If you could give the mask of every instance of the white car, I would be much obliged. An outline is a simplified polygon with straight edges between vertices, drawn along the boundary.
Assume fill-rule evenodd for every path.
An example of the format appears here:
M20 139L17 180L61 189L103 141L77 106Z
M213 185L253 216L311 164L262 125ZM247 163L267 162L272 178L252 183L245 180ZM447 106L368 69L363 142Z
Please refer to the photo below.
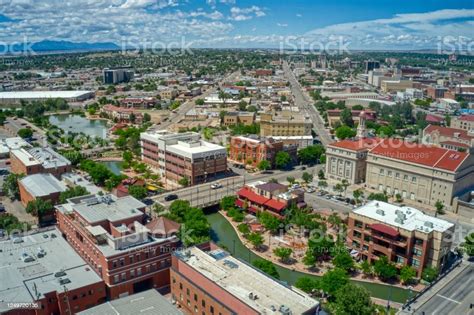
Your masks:
M215 183L211 185L211 189L217 189L222 188L222 184L218 183Z
M315 189L310 187L310 188L307 189L307 192L310 193L314 193L315 191Z

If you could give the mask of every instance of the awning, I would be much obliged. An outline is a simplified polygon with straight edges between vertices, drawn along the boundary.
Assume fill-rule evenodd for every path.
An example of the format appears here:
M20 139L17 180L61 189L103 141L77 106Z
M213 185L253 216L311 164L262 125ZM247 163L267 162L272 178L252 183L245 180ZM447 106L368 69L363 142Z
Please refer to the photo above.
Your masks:
M375 223L370 226L372 230L374 230L378 232L386 234L393 237L397 237L399 234L399 232L395 229L389 226L383 224L377 223Z
M245 198L257 204L262 205L266 203L269 199L263 196L257 194L247 189L243 188L238 191L238 195L241 197Z
M281 212L282 210L286 208L286 204L285 204L282 202L272 199L271 199L265 203L265 206L267 206L271 208L277 212Z
M244 204L244 202L242 200L236 199L235 204L237 207L242 208L243 208Z
M248 209L247 210L254 213L257 213L258 211L256 208L252 207L248 207Z

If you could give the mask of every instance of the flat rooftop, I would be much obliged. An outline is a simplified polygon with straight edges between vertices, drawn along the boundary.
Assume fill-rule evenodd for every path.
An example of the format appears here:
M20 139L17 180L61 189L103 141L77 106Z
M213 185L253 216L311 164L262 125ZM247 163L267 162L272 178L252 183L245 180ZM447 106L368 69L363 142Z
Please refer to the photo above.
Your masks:
M170 315L182 315L183 313L177 309L174 305L154 289L146 291L110 301L88 309L84 311L77 313L77 315L94 315L98 314L105 315L130 314L134 314L153 315L157 314Z
M31 145L23 139L20 137L11 137L13 138L0 139L0 154L7 154L12 150L17 150L25 147L27 148L31 147Z
M56 98L66 98L64 99L73 98L77 98L85 96L92 93L91 91L14 91L12 92L0 92L0 101L3 99L38 99L45 98L43 99Z
M179 252L175 254L184 262L207 278L257 311L262 314L274 314L283 305L289 308L292 314L301 314L309 310L318 306L319 302L313 299L306 294L292 287L286 285L268 276L245 263L229 255L222 250L215 250L207 253L195 247L188 249L189 256L184 252ZM248 298L250 293L257 295L257 299Z
M69 199L69 203L64 205L58 206L59 210L64 209L66 212L68 207L71 211L75 211L90 224L92 224L108 220L108 221L113 222L124 220L130 218L143 216L143 213L137 209L146 207L146 205L138 200L131 196L127 196L118 198L113 195L109 194L104 196L88 195Z
M71 165L71 162L63 156L52 149L48 147L42 148L44 147L34 147L30 149L29 148L28 153L41 163L45 169L52 168L61 167Z
M63 192L67 190L67 187L53 175L48 173L43 174L36 174L27 176L20 180L21 183L29 193L33 196L37 197L48 196L54 193Z
M177 154L178 155L187 157L192 158L197 158L204 157L212 155L221 154L226 155L226 149L222 146L201 140L196 141L190 141L188 142L180 141L176 144L166 146L166 151Z
M415 208L404 206L403 207L392 204L379 201L371 201L365 205L353 210L354 213L382 222L389 225L411 231L415 231L415 230L426 233L429 233L433 231L443 232L453 227L455 225L447 221L424 214L423 212Z
M74 290L92 284L102 282L102 280L61 236L61 232L57 228L44 232L38 232L22 237L22 242L18 243L12 239L0 242L0 313L10 310L6 307L8 302L31 302L43 298L45 294L56 291L63 292L65 287L68 290ZM69 283L60 284L59 279L68 279ZM54 276L59 271L65 271L63 276Z

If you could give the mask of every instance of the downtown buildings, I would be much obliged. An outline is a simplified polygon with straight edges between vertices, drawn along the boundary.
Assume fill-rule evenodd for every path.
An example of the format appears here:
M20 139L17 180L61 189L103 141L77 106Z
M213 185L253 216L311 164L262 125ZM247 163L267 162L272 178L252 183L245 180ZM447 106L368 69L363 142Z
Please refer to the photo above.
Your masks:
M244 262L233 257L219 248L211 245L207 248L192 247L180 252L175 252L172 257L171 276L171 291L173 300L188 314L206 314L217 315L246 314L280 314L284 315L297 314L316 314L319 309L319 303L300 290L285 284L267 275Z
M181 133L173 133L163 130L154 132L146 132L141 134L141 140L142 160L157 170L161 177L173 182L179 182L184 179L186 180L188 185L194 185L205 182L219 176L223 175L227 170L227 153L225 148L221 146L201 140L199 134L191 132Z
M103 280L107 289L107 298L112 299L122 297L153 288L160 290L166 290L169 285L169 269L171 262L171 252L178 246L179 242L175 230L166 232L162 228L154 229L162 226L146 220L145 209L146 205L130 196L119 198L112 195L88 195L69 199L68 203L56 206L57 220L59 229L68 242Z
M455 228L454 224L441 219L429 216L415 208L394 205L378 201L373 201L350 212L348 222L347 245L358 252L362 259L372 262L383 256L400 267L409 265L416 269L419 278L425 267L433 267L439 270L447 263Z
M51 174L58 178L63 174L71 171L72 167L71 162L61 155L48 147L43 148L41 147L34 147L27 149L22 148L10 151L11 168L11 172L16 174L33 175L31 174L47 173Z

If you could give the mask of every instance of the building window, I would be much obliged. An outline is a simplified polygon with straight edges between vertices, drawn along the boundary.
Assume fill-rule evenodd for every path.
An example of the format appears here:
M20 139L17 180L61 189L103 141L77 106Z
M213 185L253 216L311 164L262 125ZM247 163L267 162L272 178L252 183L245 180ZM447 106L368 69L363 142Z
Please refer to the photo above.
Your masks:
M421 239L416 238L415 241L415 245L420 246L424 245L423 244L423 240Z
M363 245L362 249L364 250L362 251L368 251L369 249L368 245Z
M118 267L117 266L117 260L114 260L112 266L114 268Z
M202 300L202 307L205 307L206 305L206 304L205 300Z
M122 281L126 281L126 273L122 273L121 275Z
M420 261L417 259L412 259L412 265L415 267L419 267L420 265Z
M120 261L120 266L124 266L124 258L121 258Z
M387 174L388 177L392 177L392 171L388 171Z
M356 248L359 248L360 246L359 242L358 242L354 240L352 243L352 246Z
M210 306L210 313L213 314L214 314L214 307L212 306Z
M355 227L359 228L363 228L363 223L361 221L355 220L354 224L355 226Z
M422 256L422 250L418 249L419 248L414 248L413 250L413 254L417 256Z
M369 242L371 241L371 236L369 235L364 235L364 241Z
M114 283L118 283L119 281L119 275L115 275L114 278Z
M353 236L360 239L362 236L362 234L361 233L357 231L353 231Z
M400 179L400 173L396 173L395 176L396 179Z
M408 181L408 175L404 175L404 181Z
M133 270L130 270L130 276L131 278L135 277L135 270L131 269Z
M182 283L179 283L179 286L180 290L183 290L183 286Z
M189 297L190 293L190 289L188 287L186 290L186 293Z
M383 191L384 189L383 190L383 185L381 184L380 183L378 187L379 191Z
M134 261L134 257L133 256L129 256L130 263L131 265Z
M380 169L379 174L383 176L384 176L385 172L384 169Z
M411 200L415 200L415 195L412 191L412 193L410 193L410 198Z
M397 256L397 261L396 262L400 264L404 264L404 258L400 256Z
M416 177L412 177L412 183L416 183L417 182L417 178Z

